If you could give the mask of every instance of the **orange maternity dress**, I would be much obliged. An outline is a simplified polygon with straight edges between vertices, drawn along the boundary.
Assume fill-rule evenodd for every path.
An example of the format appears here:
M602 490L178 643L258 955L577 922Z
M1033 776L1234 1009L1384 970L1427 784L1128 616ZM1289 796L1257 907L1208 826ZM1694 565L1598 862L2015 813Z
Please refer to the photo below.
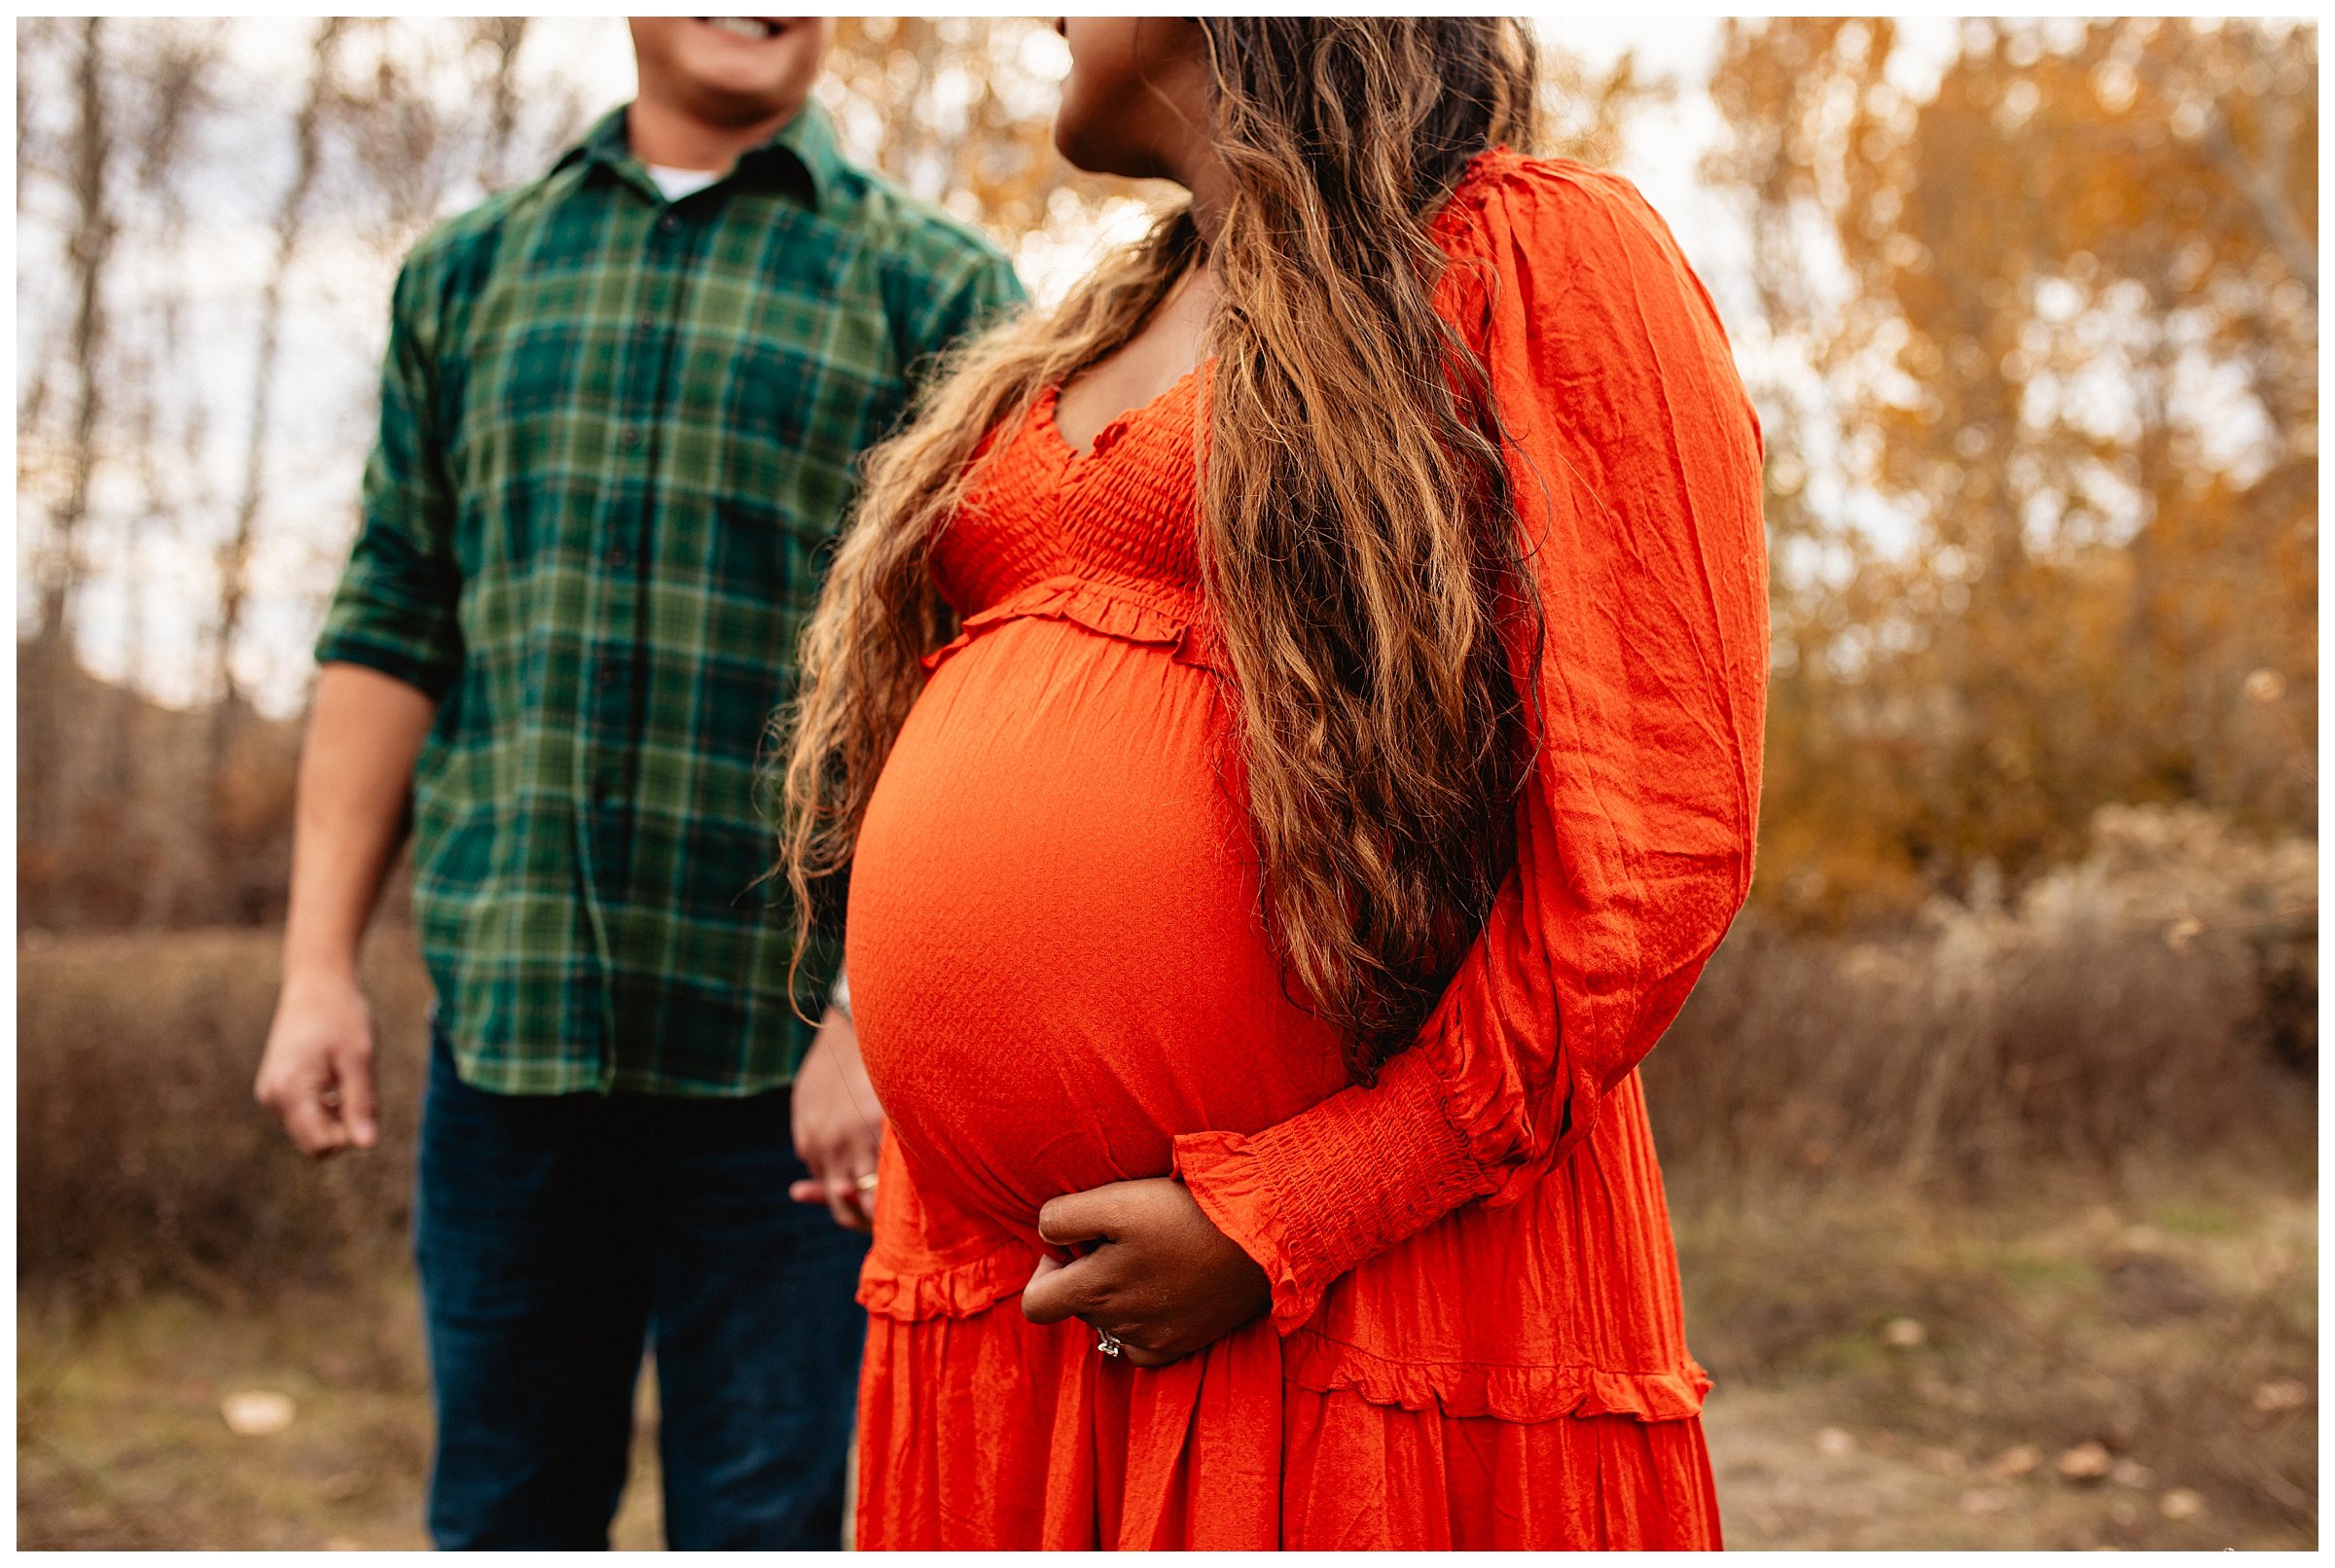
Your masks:
M846 948L861 1045L889 1120L862 1298L872 1316L862 1380L857 1541L866 1548L1688 1548L1720 1544L1699 1409L1708 1380L1686 1350L1670 1229L1635 1065L1671 1018L1743 897L1750 873L1767 659L1759 436L1713 308L1657 216L1618 178L1499 150L1478 158L1434 226L1451 260L1438 301L1492 371L1527 559L1545 602L1545 629L1510 638L1516 678L1531 686L1533 770L1519 806L1516 871L1418 1040L1365 1088L1347 1085L1332 1032L1292 1001L1263 923L1235 735L1233 679L1200 586L1194 494L1209 398L1205 366L1075 452L1056 429L1051 393L988 436L973 491L937 542L932 567L963 633L938 653L869 804L852 873ZM1171 1172L1272 1277L1272 1311L1177 1365L1148 1372L1100 1356L1085 1324L1029 1325L1018 1298L1041 1253L1034 1216L1053 1195Z

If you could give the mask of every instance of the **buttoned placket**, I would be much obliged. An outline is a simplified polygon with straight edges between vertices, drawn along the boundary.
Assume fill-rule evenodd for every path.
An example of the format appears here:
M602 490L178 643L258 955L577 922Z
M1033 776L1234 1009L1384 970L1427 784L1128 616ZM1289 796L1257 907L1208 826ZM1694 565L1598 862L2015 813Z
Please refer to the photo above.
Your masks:
M596 834L605 849L594 860L621 877L629 868L624 776L637 746L633 721L640 708L631 652L637 644L645 578L652 566L658 468L665 455L659 439L663 409L674 373L674 319L684 286L690 223L673 203L661 200L645 236L646 266L618 386L623 494L631 504L606 509L599 555L604 574L602 644L593 728L602 741L593 758Z
M642 674L638 655L646 579L653 568L662 410L675 375L676 316L683 303L690 223L660 197L644 232L640 291L618 372L615 505L603 508L593 551L598 611L584 739L586 881L605 967L614 959L606 910L628 899L631 858L629 783L639 745L638 725L647 694L636 689ZM601 987L603 1086L613 1079L617 1018L613 973L602 973Z

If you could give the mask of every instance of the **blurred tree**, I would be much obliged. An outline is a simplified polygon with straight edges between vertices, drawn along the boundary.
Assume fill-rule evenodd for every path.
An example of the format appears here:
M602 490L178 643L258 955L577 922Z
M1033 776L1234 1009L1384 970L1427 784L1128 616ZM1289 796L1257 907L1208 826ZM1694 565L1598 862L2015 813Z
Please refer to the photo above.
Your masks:
M2316 826L2316 35L2307 27L2163 22L1970 24L1950 58L1924 74L1889 23L1833 19L1728 26L1711 87L1727 130L1709 178L1743 200L1757 318L1730 323L1757 381L1768 441L1777 665L1761 897L1819 919L1906 907L1935 888L1981 889L2066 855L2102 802L2195 799L2261 826ZM134 621L129 678L194 668L220 694L258 679L255 571L282 615L287 542L305 546L318 601L348 534L387 273L429 222L545 167L601 105L535 48L553 25L520 18L348 18L318 34L269 99L248 76L270 22L29 18L18 27L19 496L25 515L19 687L20 863L82 891L26 897L26 919L219 919L270 909L288 746L260 725L245 745L209 721L107 718L64 648L85 587ZM1051 150L1049 115L1067 57L1049 24L1029 18L844 18L820 90L850 153L998 235L1046 296L1172 192L1075 174ZM1549 51L1546 149L1607 163L1673 85ZM320 426L311 404L220 373L219 354L309 372L333 333L345 342L346 428ZM188 247L245 226L266 237L244 270L183 266ZM197 618L204 654L161 656L162 610ZM227 564L212 599L184 566L190 550ZM138 801L67 821L63 801Z
M1932 94L1912 96L1889 23L1831 19L1729 25L1712 88L1732 134L1708 171L1749 201L1763 328L1804 369L1768 384L1770 515L1777 558L1776 655L1763 892L1772 902L1831 918L2039 868L2079 848L2095 808L2113 801L2197 800L2263 828L2316 831L2316 39L2310 27L2191 22L1971 23Z
M499 191L511 183L510 160L521 111L516 71L520 50L526 37L530 18L484 18L468 21L468 47L473 55L485 61L488 117L480 168L481 181L488 191Z
M33 638L18 657L32 676L31 699L19 708L19 748L37 759L62 762L67 714L55 696L74 659L71 616L81 564L79 551L100 461L101 421L107 406L102 361L109 343L108 289L119 224L113 155L121 131L111 95L108 23L90 17L70 31L75 117L60 152L73 202L67 254L72 299L63 355L70 368L73 400L60 444L59 492L49 514L46 548L37 558L37 618ZM19 761L19 808L50 838L62 833L71 779L53 766L36 766L28 776ZM49 375L36 374L28 397L37 414L45 405Z
M242 701L233 663L248 588L247 576L254 534L265 493L271 407L279 379L277 364L284 323L287 285L306 225L310 197L321 170L337 57L346 30L341 18L325 18L317 24L305 96L289 128L294 148L293 168L273 223L273 254L259 300L256 347L240 487L230 532L218 562L219 599L212 635L216 692L211 755L214 771L223 755L228 731Z

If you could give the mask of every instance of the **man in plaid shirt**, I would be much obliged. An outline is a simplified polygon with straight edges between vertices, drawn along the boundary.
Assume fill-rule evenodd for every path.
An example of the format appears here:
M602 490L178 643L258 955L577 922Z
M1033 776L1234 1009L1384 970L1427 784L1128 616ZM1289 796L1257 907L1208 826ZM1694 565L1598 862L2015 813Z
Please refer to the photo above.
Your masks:
M851 1299L880 1124L844 1011L830 1009L815 1040L790 1006L791 910L759 880L776 853L754 790L759 737L787 694L796 641L863 449L893 426L933 355L1021 295L1009 265L988 241L846 161L809 90L831 33L820 20L635 18L639 92L541 177L438 228L400 273L362 528L316 651L322 669L302 767L284 984L256 1090L311 1156L377 1141L372 1028L354 970L361 933L410 820L417 926L438 995L414 1225L439 1425L429 1524L441 1547L604 1547L628 1466L633 1386L645 1342L656 1350L666 1534L672 1547L834 1547L862 1322ZM833 975L826 950L806 954L807 996Z

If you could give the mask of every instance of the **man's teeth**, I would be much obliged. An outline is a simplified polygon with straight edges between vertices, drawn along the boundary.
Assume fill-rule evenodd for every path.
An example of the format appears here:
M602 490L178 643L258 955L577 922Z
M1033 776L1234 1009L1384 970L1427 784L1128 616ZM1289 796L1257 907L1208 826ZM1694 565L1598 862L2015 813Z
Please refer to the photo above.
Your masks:
M706 18L705 21L709 25L744 38L762 40L775 36L776 29L767 22L752 18Z

